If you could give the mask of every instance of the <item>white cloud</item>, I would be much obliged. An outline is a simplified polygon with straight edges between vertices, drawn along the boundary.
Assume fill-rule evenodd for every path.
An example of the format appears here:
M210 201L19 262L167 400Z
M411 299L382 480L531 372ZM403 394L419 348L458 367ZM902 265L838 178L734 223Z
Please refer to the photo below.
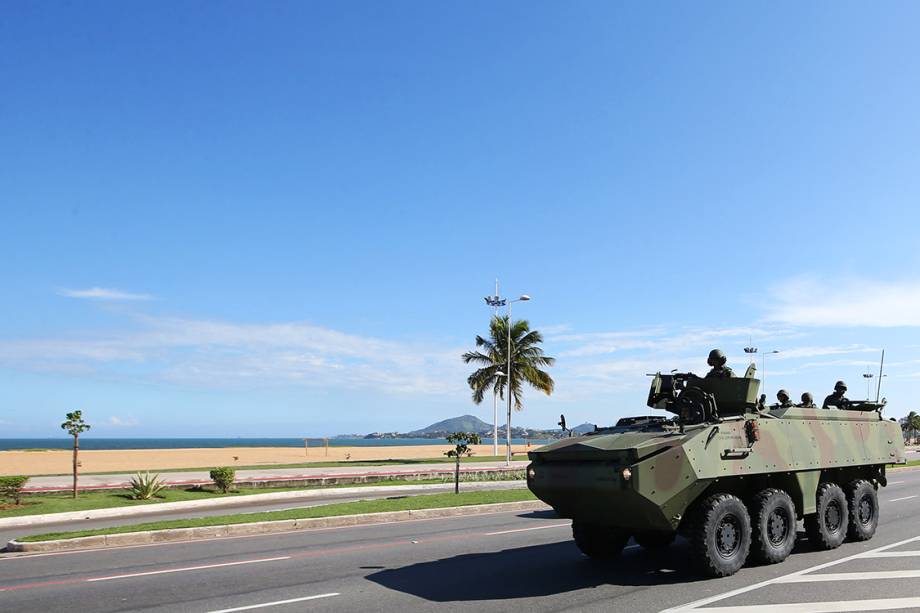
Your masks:
M884 283L860 280L849 280L833 283L809 277L799 277L773 288L771 302L774 306L768 312L766 320L799 326L822 327L916 327L920 326L920 281L907 281L895 283Z
M94 287L86 289L62 289L58 293L63 296L73 298L86 299L104 301L146 301L152 299L151 295L127 292L115 289L107 288Z
M302 322L255 324L145 316L134 317L136 329L129 332L90 334L73 337L0 341L0 364L12 368L86 374L86 369L100 376L208 387L229 388L280 385L338 388L364 387L395 394L468 394L464 386L468 368L459 360L464 347L448 348L354 335Z
M114 427L132 427L137 426L139 422L134 418L125 418L117 416L111 416L108 421L108 425Z
M785 349L770 357L773 360L798 359L825 356L847 354L880 352L880 349L874 348L859 344L853 344L849 345L825 346L808 346Z

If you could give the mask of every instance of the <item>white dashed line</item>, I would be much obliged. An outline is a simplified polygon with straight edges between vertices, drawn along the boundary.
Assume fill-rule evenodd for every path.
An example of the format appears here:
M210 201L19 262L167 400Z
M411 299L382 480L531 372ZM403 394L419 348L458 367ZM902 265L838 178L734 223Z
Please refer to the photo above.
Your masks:
M917 498L917 495L914 495L910 496L899 498L889 500L886 502L895 502Z
M485 536L491 536L500 535L523 532L546 529L566 527L570 527L572 523L568 522L567 523L548 525L539 526L516 529L512 529L485 533Z
M341 593L327 593L310 596L271 602L245 606L233 608L217 610L208 613L232 613L236 612L270 607L313 600L339 596Z
M139 577L192 571L243 565L276 561L287 560L292 556L279 556L281 557L266 558L240 561L196 566L160 570L99 577L86 579L86 582L96 582Z

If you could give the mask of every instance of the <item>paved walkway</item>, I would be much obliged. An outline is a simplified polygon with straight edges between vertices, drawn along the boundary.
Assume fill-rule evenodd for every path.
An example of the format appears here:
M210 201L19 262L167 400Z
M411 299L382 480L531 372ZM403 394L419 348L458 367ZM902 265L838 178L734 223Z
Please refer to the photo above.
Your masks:
M294 481L308 479L338 478L397 477L401 475L414 475L430 473L451 473L454 469L454 463L438 463L434 463L358 467L288 468L268 468L236 471L237 482L270 481ZM107 489L127 486L133 476L133 472L123 474L89 475L79 477L79 485L81 489ZM171 485L191 485L212 483L207 471L161 472L161 478L164 483ZM72 476L38 476L31 478L26 488L27 491L59 490L71 487ZM461 465L461 472L486 472L507 469L506 463L500 462L478 462ZM511 463L512 468L519 469L527 466L528 461L515 461Z

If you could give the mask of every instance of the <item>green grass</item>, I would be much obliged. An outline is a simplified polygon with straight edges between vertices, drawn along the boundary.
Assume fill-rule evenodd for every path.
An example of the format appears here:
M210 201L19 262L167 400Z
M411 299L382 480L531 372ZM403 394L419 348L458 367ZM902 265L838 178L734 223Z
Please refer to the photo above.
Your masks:
M446 457L441 458L436 457L432 458L398 459L390 459L359 461L320 461L284 464L230 465L236 470L283 469L290 468L364 467L441 463L450 463L450 459ZM177 468L163 469L149 469L150 473L165 473L199 471L210 471L214 466L202 467ZM505 456L475 456L463 459L464 464L472 462L493 462L504 461ZM126 474L132 471L120 470L122 471L81 472L80 475L99 475ZM513 461L524 461L528 459L526 454L514 454ZM47 474L39 476L68 476L72 473L62 473L60 474ZM144 472L148 472L145 468Z
M890 468L908 467L911 466L920 466L920 460L910 460L905 464L893 465L889 465Z
M500 490L437 494L333 504L307 508L268 512L205 517L180 520L153 522L99 529L67 532L59 532L28 536L17 540L24 542L30 542L132 532L225 525L256 522L301 519L406 510L412 510L536 500L533 493L526 490Z
M243 487L227 494L221 494L209 488L163 489L156 498L149 500L135 500L130 497L127 489L83 492L76 500L68 493L35 494L24 497L21 505L0 505L0 518L75 511L80 511L184 501L220 498L289 491L300 491L349 487L391 486L453 483L452 475L438 478L413 480L397 479L351 484L343 484L308 487ZM516 470L512 476L502 475L467 473L461 473L461 482L507 481L521 480L525 478L523 470Z

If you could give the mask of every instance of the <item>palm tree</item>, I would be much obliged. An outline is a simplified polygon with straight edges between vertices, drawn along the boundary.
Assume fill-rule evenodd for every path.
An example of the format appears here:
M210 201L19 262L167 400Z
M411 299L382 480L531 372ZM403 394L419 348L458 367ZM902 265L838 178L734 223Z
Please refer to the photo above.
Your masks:
M920 430L920 415L915 411L910 411L907 417L904 418L902 426L906 432L908 437L908 444L912 440L916 439L917 431Z
M554 388L554 380L542 367L553 366L555 358L545 356L540 345L544 340L540 332L530 329L528 320L519 320L511 323L511 391L515 409L519 411L523 408L523 382L550 396ZM468 377L474 403L480 404L488 391L492 391L504 400L507 378L502 371L507 371L508 357L508 317L495 316L491 319L488 339L476 336L476 345L479 350L464 353L462 357L465 363L481 366ZM511 445L510 422L506 426L506 443L510 451Z

